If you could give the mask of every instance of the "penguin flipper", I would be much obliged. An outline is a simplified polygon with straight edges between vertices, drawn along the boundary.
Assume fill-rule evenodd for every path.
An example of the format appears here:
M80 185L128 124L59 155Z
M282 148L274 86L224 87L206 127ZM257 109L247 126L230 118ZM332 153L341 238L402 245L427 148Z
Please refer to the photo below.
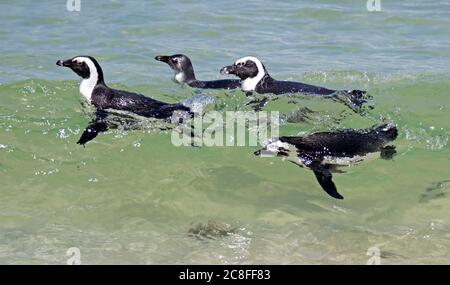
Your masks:
M88 142L94 139L99 133L107 131L108 127L106 121L105 123L106 116L107 118L107 113L102 111L97 111L96 116L96 117L86 128L83 132L80 138L77 142L77 144L83 145L83 146Z
M101 132L105 132L107 129L107 124L104 122L96 122L89 124L87 128L84 131L82 135L78 141L77 140L77 144L84 145L88 142L92 140Z
M319 166L313 167L310 166L311 170L313 171L315 175L317 180L321 186L324 191L332 197L336 199L345 199L342 195L338 193L337 189L333 181L332 180L332 175L330 171L330 170L323 166Z

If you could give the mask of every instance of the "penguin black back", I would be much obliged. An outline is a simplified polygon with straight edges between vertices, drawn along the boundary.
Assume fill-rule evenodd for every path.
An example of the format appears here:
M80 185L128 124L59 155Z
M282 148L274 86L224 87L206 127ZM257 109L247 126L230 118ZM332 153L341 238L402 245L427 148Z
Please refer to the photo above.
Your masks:
M280 141L288 143L293 145L297 148L299 152L311 154L318 159L322 158L323 156L342 157L346 157L363 156L369 153L380 151L383 146L391 141L395 140L398 134L397 128L391 125L383 124L383 125L372 128L361 130L350 129L340 130L333 132L318 132L305 137L280 137Z

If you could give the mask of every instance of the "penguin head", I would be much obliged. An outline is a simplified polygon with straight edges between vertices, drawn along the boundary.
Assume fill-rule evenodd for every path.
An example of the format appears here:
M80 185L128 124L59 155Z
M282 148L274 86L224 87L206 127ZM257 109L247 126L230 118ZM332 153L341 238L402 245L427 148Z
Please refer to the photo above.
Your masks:
M264 66L258 58L252 56L248 56L237 60L233 65L223 67L220 71L221 74L232 74L238 76L242 81L242 89L245 91L253 91L258 83L264 76L267 72Z
M289 144L281 141L277 138L273 138L265 142L263 148L253 153L257 156L266 157L283 156L287 156L290 148Z
M175 72L175 79L178 83L182 83L187 82L191 80L195 80L194 70L190 58L183 54L177 54L169 56L160 55L155 57L155 60L167 63L171 69Z
M260 60L255 57L248 56L237 60L233 65L223 67L220 71L221 74L233 74L237 76L242 80L256 77L260 73L264 73L265 69L263 65Z
M64 60L59 60L55 63L60 66L68 67L78 75L84 79L88 79L92 77L97 77L97 81L103 81L103 73L101 68L96 59L90 56L76 56L72 58Z

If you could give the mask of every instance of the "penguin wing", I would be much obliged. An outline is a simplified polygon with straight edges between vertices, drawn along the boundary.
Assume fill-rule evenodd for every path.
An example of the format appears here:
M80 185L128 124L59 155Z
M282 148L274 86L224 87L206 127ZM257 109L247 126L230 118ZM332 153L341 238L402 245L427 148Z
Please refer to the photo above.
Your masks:
M332 174L330 170L331 166L330 164L324 165L319 162L321 161L310 161L311 157L306 156L301 158L306 162L306 166L313 171L319 184L320 184L323 190L332 197L336 199L345 199L342 195L338 193L337 189L332 179Z
M313 170L317 180L321 186L324 191L328 193L331 197L338 199L345 199L342 195L338 193L337 189L333 181L332 180L332 175L330 171L325 172L320 170Z
M88 142L94 139L99 133L104 132L108 129L108 127L106 121L107 113L103 111L97 111L96 114L96 118L87 126L79 140L78 139L77 144L83 145L83 146Z

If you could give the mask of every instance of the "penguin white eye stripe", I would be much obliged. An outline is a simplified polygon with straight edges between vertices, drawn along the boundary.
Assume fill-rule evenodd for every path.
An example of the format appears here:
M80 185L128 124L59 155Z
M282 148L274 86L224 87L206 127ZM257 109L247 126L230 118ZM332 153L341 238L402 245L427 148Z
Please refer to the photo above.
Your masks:
M260 60L255 57L251 56L247 56L237 60L235 63L236 65L241 63L244 64L248 61L252 61L258 66L258 70L260 66L262 69L262 64Z
M93 62L88 58L84 57L77 57L72 59L72 62L76 62L80 64L82 63L86 63L89 66L95 66Z
M88 67L91 72L95 72L96 74L96 69L95 65L93 61L86 57L77 57L72 60L73 61L80 63L85 63Z
M260 80L264 77L265 73L264 67L263 66L260 60L255 57L251 56L247 56L237 60L234 65L238 65L240 63L244 63L244 65L247 61L251 61L255 63L258 69L258 72L256 76L252 78L248 78L243 81L242 84L242 89L245 91L251 91L255 90L256 86Z
M83 61L87 66L89 69L90 75L89 73L89 78L83 79L80 85L80 92L90 103L91 99L92 93L98 80L98 74L97 69L93 61L90 59L86 57L77 57L72 60L82 63Z

